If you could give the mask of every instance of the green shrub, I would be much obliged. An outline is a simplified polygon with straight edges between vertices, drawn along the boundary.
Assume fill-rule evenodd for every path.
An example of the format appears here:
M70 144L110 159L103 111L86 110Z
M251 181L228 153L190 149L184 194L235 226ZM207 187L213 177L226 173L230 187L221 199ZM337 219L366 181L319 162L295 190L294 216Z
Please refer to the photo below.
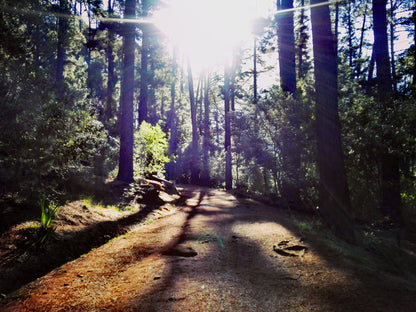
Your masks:
M135 176L149 176L154 174L159 176L163 176L165 172L165 164L169 162L168 151L168 142L167 137L160 126L158 125L153 126L147 122L143 122L140 127L139 131L136 132L134 137L135 141L134 156L134 172Z

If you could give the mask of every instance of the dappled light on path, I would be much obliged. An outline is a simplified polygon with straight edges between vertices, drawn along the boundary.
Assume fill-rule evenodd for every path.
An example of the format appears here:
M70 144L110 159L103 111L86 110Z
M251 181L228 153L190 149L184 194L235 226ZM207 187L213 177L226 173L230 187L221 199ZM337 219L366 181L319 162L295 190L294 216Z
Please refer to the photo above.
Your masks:
M401 298L403 304L400 309L385 296L383 287L368 270L365 276L350 270L336 255L322 254L315 243L290 226L290 219L286 213L253 201L239 200L224 191L187 187L181 191L191 198L175 213L165 216L151 224L137 228L78 259L65 265L26 287L17 298L7 306L6 311L57 311L61 309L75 311L187 311L369 311L407 311L406 292ZM275 252L277 247L282 249L292 245L290 257Z

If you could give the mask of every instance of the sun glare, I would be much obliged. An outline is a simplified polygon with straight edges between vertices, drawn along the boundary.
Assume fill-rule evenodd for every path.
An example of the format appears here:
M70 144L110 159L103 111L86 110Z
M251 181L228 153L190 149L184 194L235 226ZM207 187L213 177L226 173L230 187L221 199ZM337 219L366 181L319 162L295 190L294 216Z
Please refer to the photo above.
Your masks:
M166 6L154 14L154 22L168 38L172 44L179 48L190 60L195 70L200 70L213 65L224 63L227 59L231 57L232 51L239 45L246 41L250 40L252 31L252 22L257 16L256 0L171 0L166 2Z

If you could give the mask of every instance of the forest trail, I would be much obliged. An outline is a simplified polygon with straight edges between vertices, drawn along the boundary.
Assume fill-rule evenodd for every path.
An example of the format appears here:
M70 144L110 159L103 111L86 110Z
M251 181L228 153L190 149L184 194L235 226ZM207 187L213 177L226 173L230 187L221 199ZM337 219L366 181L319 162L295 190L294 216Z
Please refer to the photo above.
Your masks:
M205 311L414 311L415 288L411 284L399 279L380 274L370 266L360 265L329 251L308 237L301 237L302 232L296 231L286 213L249 199L238 200L224 191L192 187L180 189L188 198L184 206L149 224L135 229L90 252L86 255L64 265L22 288L6 304L0 305L1 311Z

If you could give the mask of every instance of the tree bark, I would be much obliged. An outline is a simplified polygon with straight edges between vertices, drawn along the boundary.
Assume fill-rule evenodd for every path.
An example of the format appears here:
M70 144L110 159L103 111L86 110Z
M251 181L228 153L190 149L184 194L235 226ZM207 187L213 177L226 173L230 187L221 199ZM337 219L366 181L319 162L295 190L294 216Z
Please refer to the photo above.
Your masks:
M293 0L278 0L278 9L283 11L278 13L278 36L279 56L280 82L282 90L296 99L296 54L295 47L294 24L293 4ZM300 167L300 153L296 139L295 134L299 127L299 117L295 107L290 107L287 112L287 116L290 127L282 129L282 153L283 165L285 176L282 186L282 196L288 205L291 201L296 205L300 204L300 199L298 185L300 179L299 175Z
M293 0L278 0L279 4L278 9L283 11L278 13L278 39L279 55L280 81L282 90L296 96L296 74L295 51L294 22L293 11Z
M192 71L191 65L189 59L187 64L188 70L188 84L190 101L191 111L192 136L192 142L191 171L191 184L199 184L198 156L198 134L196 104L194 91Z
M142 24L141 28L142 32L141 62L140 77L140 93L139 97L138 120L139 126L143 121L147 121L148 109L148 65L149 51L150 41L149 34L148 25ZM148 14L149 4L148 0L142 0L142 14L145 18Z
M297 49L298 71L298 79L302 79L306 77L307 71L305 68L304 62L305 60L306 61L306 57L308 40L309 37L306 31L307 27L305 24L306 17L305 14L305 8L304 10L305 1L301 0L300 6L301 5L299 21L298 24L300 25L297 31L298 35L298 41L296 49Z
M257 89L257 38L254 38L253 47L253 103L255 107L256 112L257 110L257 104L258 100Z
M350 218L347 213L350 209L350 201L344 165L344 161L341 143L340 127L338 111L337 76L337 55L335 38L331 30L331 25L329 5L322 5L325 0L312 0L311 4L322 4L311 8L311 18L312 26L316 101L315 108L317 132L316 136L317 144L317 159L320 179L319 190L320 205L319 209L328 224L337 236L351 243L358 243L358 235Z
M237 67L238 65L238 61L236 55L234 55L232 61L231 73L230 86L230 95L231 111L234 112L235 112L235 94L236 94L235 90L236 84L235 85Z
M394 41L395 35L395 26L394 28L395 20L395 5L393 0L390 0L390 30L390 44L391 64L391 71L392 77L393 91L397 93L397 79L395 61L395 39Z
M412 18L411 17L413 24L413 44L414 48L413 55L413 78L412 82L413 86L416 86L416 50L415 52L416 46L416 2L413 7L413 11Z
M259 126L258 121L257 123L259 113L258 110L258 104L257 83L257 74L258 76L257 69L257 37L255 37L253 41L253 96L254 116L255 121L254 127L254 131L255 133L259 133Z
M115 40L115 35L113 29L113 23L109 23L107 28L108 34L108 43L106 51L107 65L107 82L106 99L105 116L105 120L108 127L108 121L114 117L115 100L113 98L115 90L115 86L117 81L117 78L115 72L115 65L113 49L113 43ZM110 18L113 13L113 9L112 4L110 0L108 2L108 14Z
M364 11L362 26L360 32L361 32L360 36L358 52L357 58L359 61L356 66L356 72L355 74L357 78L360 78L361 76L361 64L362 50L364 41L364 37L366 28L365 27L366 23L367 11L367 3L365 3L363 13Z
M123 47L123 68L122 72L120 106L121 113L120 128L120 142L119 169L117 179L129 183L133 181L133 109L134 87L134 62L135 28L135 24L131 23L126 23L124 26ZM127 19L134 19L136 2L135 0L126 0L125 5L124 17Z
M386 8L387 0L373 0L374 48L377 76L377 90L378 100L380 104L381 120L385 121L389 119L389 115L395 108L392 99L393 92L392 83L393 83L390 70L390 62L388 50L388 42ZM381 189L382 197L380 210L383 214L392 217L401 223L401 206L400 185L399 158L390 150L394 150L394 134L390 129L381 133L384 144L386 144L381 153Z
M176 180L176 163L175 156L177 152L177 140L176 117L176 109L175 105L176 91L177 69L177 49L174 48L173 55L172 66L172 70L171 95L171 101L170 110L168 116L168 126L170 130L169 147L169 154L171 155L171 159L167 167L167 177L172 180Z
M201 136L203 136L203 111L204 91L204 81L205 81L204 77L204 73L200 73L197 90L197 122L199 134Z
M63 15L70 12L69 5L67 0L60 0L59 7L59 11L60 15L58 17L58 36L57 51L56 74L55 81L57 96L57 101L60 102L63 100L64 70L64 67L66 51L66 41L68 26L69 28L67 18Z
M163 97L161 100L161 111L159 116L157 111L156 100L156 91L157 87L155 84L155 72L157 64L156 62L157 60L155 56L151 54L154 50L153 40L149 40L149 47L148 51L149 59L149 69L147 74L148 86L148 97L147 104L148 110L147 115L147 120L151 122L153 125L157 124L160 119L163 118ZM151 39L153 38L148 38Z
M231 143L231 123L230 100L230 71L228 63L224 70L224 101L225 123L225 136L224 140L225 158L225 187L228 191L232 189L232 166Z
M348 57L349 67L352 68L353 66L354 51L353 42L353 38L355 33L355 29L353 29L353 23L351 15L352 15L352 4L348 0L347 5L347 23L348 53ZM353 72L352 75L351 79L353 79Z
M334 24L335 47L336 51L338 51L339 41L338 43L339 25L339 3L337 0L335 3L335 26Z
M209 104L210 106L209 96L210 84L209 73L207 72L205 73L204 92L204 109L203 132L203 170L202 179L203 185L208 186L210 185L210 175L209 156L210 134L210 109Z

